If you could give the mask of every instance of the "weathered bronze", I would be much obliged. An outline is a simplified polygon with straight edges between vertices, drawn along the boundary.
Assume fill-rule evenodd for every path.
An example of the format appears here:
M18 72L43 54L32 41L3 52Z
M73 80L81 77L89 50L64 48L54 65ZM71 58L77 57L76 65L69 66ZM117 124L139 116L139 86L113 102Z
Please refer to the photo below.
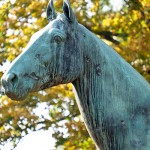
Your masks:
M70 5L69 0L64 0L63 9L64 14L57 15L54 8L52 0L51 0L47 9L47 18L49 21L48 25L38 32L33 35L24 52L14 60L10 68L5 73L2 78L2 84L7 96L15 100L21 100L25 99L29 92L48 88L59 84L72 82L78 95L77 102L81 113L84 119L87 128L98 149L105 150L150 150L150 84L138 73L123 59L116 52L83 26L78 23Z

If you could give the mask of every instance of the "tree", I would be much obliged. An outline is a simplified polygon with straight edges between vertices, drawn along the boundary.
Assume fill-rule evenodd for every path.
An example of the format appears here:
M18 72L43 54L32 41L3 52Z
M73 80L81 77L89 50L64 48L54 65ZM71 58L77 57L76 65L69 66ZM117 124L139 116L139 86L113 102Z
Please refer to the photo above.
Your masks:
M94 149L95 147L85 127L77 107L73 93L71 84L63 85L35 93L30 94L26 100L21 102L15 102L8 99L5 95L1 95L0 100L0 143L4 144L9 141L13 141L15 147L20 139L31 131L42 130L40 129L46 130L50 127L53 127L55 133L53 135L57 141L55 145L64 145L65 149L75 150L76 149ZM150 43L150 25L149 20L150 2L143 0L125 1L120 11L113 10L112 4L107 0L100 0L83 1L85 0L78 1L70 0L75 11L78 21L101 38L111 46L134 67L150 82ZM0 3L0 57L0 64L2 65L9 61L11 62L21 52L28 42L32 34L39 30L47 24L45 12L48 1L38 0L31 1L27 0L18 0L14 1L10 0L6 1L2 0ZM35 109L42 104L46 104L46 109L49 113L49 117L39 116L35 113ZM58 11L62 13L62 1L56 1L55 6ZM67 133L61 132L60 128L65 128ZM1 72L0 76L2 76Z

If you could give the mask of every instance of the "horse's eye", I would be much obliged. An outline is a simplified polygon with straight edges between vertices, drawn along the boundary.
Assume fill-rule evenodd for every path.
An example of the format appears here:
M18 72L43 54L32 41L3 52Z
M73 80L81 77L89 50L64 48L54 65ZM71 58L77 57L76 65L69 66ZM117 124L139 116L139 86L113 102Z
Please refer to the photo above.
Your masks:
M56 43L60 43L64 40L63 39L61 36L57 35L53 37L53 39Z

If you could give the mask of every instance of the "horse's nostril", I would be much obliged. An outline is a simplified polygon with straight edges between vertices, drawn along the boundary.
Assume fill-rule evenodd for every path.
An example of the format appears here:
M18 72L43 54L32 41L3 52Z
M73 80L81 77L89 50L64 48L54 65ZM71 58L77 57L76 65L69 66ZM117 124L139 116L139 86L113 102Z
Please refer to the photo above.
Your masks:
M10 73L12 74L8 74L6 78L6 81L9 83L13 84L13 85L17 82L18 78L16 74L14 73Z

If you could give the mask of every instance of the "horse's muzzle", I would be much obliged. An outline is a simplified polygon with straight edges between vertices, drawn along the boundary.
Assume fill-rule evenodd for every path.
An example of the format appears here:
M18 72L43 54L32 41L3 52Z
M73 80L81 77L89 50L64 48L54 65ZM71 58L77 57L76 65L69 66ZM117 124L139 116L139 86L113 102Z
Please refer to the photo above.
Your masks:
M15 90L18 83L18 76L14 73L7 73L9 74L4 74L4 75L1 80L2 84L2 88L5 94L10 98L14 100L19 100L22 98L16 93L18 92L14 92L17 90Z

